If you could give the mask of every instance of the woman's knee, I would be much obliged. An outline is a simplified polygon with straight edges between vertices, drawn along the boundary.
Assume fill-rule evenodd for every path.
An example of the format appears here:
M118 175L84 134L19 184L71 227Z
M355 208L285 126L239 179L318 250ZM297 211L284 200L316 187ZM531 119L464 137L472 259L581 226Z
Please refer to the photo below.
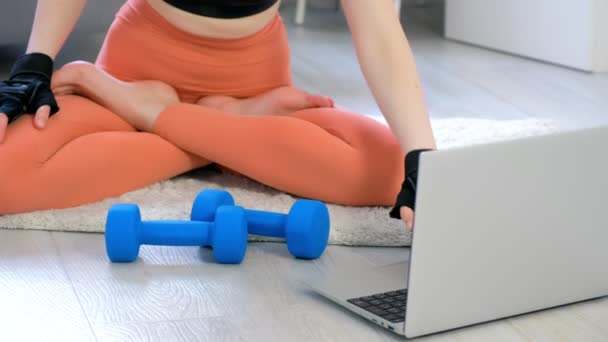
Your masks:
M36 167L23 162L23 158L16 157L9 160L0 148L0 215L6 214L17 213L21 207L31 201L32 197L37 195L32 192L35 185L33 179L32 175L36 174Z
M345 185L343 188L347 199L351 199L353 205L391 205L400 188L403 179L404 171L403 157L399 145L387 141L384 145L371 149L362 148L359 152L360 156L360 163L356 165L354 170L349 170L344 174Z
M403 179L403 163L393 162L387 159L380 161L376 158L367 157L362 155L359 162L352 165L347 169L330 171L325 178L316 175L313 186L306 187L305 191L312 191L313 193L302 194L305 196L328 202L342 205L359 206L390 206L395 199Z

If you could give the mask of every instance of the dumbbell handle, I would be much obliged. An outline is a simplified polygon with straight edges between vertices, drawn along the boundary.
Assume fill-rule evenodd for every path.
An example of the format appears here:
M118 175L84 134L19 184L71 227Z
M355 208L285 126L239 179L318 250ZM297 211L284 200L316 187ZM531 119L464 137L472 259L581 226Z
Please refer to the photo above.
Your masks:
M211 239L211 232L212 224L205 222L163 221L150 221L140 223L140 244L145 245L189 246L209 246Z
M248 209L245 211L248 228L248 232L251 234L283 238L285 237L285 231L288 215L279 213L275 213Z

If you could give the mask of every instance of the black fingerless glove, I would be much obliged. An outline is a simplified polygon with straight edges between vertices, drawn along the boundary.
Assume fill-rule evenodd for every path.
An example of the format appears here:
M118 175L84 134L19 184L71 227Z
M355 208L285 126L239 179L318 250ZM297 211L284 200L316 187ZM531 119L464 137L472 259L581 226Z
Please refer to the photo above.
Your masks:
M413 209L414 211L415 205L419 160L421 152L431 151L431 149L419 149L410 151L405 157L405 178L401 190L397 197L395 207L389 212L390 218L401 219L400 209L404 206Z
M38 108L44 105L49 105L51 109L51 115L56 113L59 109L50 87L52 72L53 74L53 61L48 55L41 53L31 53L20 56L14 64L8 81L4 81L0 82L0 113L6 114L11 122L24 113L34 114Z

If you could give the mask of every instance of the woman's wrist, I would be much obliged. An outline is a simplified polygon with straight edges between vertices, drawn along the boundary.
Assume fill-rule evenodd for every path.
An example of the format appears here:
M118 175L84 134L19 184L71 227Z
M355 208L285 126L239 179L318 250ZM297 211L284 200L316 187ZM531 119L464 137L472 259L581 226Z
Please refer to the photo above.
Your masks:
M46 54L38 52L27 53L19 57L13 64L9 78L11 80L15 79L22 75L35 76L39 76L45 78L50 82L53 71L54 62L52 58Z

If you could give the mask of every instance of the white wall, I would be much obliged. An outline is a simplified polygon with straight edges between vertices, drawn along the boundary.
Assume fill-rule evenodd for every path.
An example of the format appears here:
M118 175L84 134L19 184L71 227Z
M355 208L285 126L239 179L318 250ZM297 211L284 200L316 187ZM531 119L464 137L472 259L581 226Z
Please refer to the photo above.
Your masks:
M595 70L599 71L608 72L608 0L598 0L596 3L596 7L594 11L596 16L595 23L596 25L595 34Z
M37 0L0 0L0 49L3 45L16 44L26 44L29 38L34 18ZM104 32L107 30L120 6L124 4L125 0L100 0L96 1L89 1L76 25L72 35L81 34L85 35L93 33Z
M446 36L450 38L571 67L591 71L608 63L598 56L600 46L605 57L608 43L606 40L608 28L608 19L607 0L446 0ZM602 31L601 36L596 34L596 30ZM598 11L598 6L602 6L603 11Z

